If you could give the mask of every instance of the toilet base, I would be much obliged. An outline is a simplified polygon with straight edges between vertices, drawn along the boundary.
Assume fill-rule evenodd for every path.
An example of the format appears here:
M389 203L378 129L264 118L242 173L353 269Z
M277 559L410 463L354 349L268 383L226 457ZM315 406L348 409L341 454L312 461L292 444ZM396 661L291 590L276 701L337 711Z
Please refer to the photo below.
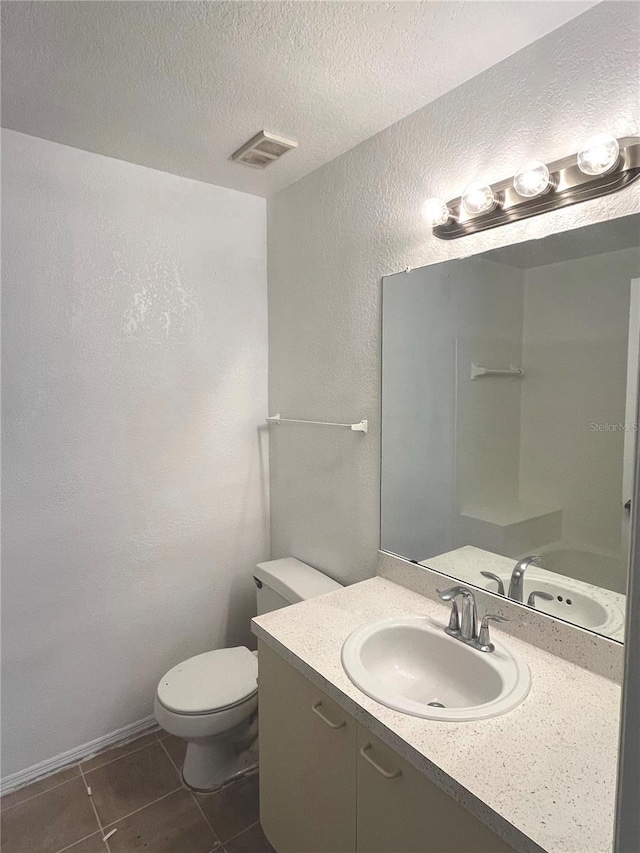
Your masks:
M184 787L196 793L203 794L209 794L220 790L244 778L257 772L259 765L255 757L248 763L246 767L233 774L218 785L212 788L197 788L187 782L182 771L181 773L181 781Z
M239 752L231 739L216 737L189 741L182 771L182 779L186 786L198 792L206 793L217 789L252 770L257 767L257 748L253 748Z

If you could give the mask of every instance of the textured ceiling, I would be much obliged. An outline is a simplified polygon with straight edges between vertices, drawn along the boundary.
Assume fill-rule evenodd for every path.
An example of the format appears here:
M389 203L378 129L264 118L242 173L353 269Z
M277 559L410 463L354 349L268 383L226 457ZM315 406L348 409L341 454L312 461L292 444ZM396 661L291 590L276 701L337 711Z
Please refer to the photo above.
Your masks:
M291 183L594 5L594 0L483 2L234 2L84 2L30 2L2 1L2 125L15 130L140 164L259 195L269 195ZM262 128L299 140L299 147L263 172L228 161L232 152Z

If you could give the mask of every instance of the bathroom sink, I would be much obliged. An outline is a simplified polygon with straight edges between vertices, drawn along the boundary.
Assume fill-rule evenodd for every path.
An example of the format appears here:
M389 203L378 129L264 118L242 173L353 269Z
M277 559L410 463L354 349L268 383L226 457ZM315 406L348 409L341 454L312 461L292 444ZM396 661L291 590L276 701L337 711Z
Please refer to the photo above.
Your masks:
M348 637L342 648L342 665L350 680L369 697L394 710L424 718L445 721L469 721L487 719L510 711L524 700L530 688L531 678L527 664L494 638L495 652L481 652L444 633L444 625L421 615L388 618L359 628Z

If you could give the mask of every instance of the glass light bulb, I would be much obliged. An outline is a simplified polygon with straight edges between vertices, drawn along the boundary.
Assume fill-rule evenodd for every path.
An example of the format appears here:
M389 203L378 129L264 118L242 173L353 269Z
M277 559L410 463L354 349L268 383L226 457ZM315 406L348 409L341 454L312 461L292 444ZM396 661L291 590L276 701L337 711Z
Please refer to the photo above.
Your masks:
M467 186L462 194L461 203L464 210L467 214L474 216L493 210L497 204L497 198L491 187L480 182L476 182Z
M531 161L518 170L514 177L513 182L514 188L519 195L525 198L532 198L542 194L551 186L551 180L548 167L540 161Z
M602 133L588 139L581 147L577 156L577 163L580 170L587 175L599 175L607 173L616 165L619 155L619 144L616 138L609 134Z
M447 205L442 199L436 198L430 198L422 205L422 215L425 220L431 227L435 227L444 225L451 219L451 213Z

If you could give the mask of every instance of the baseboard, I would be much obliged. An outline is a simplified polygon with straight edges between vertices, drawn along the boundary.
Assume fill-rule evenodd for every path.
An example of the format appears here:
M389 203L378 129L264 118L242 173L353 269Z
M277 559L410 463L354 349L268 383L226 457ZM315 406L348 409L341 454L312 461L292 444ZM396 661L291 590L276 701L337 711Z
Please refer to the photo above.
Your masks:
M8 775L0 780L0 787L3 795L48 776L71 765L77 764L110 748L122 745L148 732L159 728L155 716L149 716L106 735L21 771Z

